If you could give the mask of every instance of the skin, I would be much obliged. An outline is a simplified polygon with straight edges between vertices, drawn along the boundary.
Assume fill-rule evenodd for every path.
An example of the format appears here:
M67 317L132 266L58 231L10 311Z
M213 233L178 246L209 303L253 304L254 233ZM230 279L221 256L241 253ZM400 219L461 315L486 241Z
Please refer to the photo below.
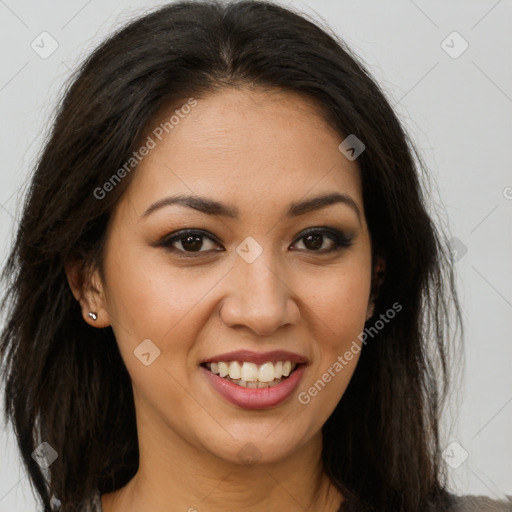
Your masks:
M104 512L225 511L272 511L337 510L343 498L323 473L320 461L322 441L321 428L341 398L357 365L358 354L305 406L296 397L313 385L356 340L371 312L371 243L364 215L360 175L356 161L350 162L337 148L343 138L322 120L313 102L293 93L231 88L205 96L141 162L109 225L104 256L104 280L97 270L83 287L79 287L76 267L67 268L69 284L83 308L84 320L97 328L111 325L133 384L141 461L137 475L122 489L102 496ZM297 391L281 405L263 410L246 410L229 403L213 389L198 365L209 356L240 349L262 352L281 348L307 356L309 364ZM177 193L202 195L240 208L239 219L206 214L180 205L165 206L143 218L143 214L154 202ZM288 220L284 215L290 203L333 191L349 195L358 206L361 216L341 202ZM175 252L153 245L165 236L186 228L203 229L221 241L204 239L199 254L177 240L173 245ZM299 234L309 227L331 227L353 236L352 245L336 252L321 254L335 244L327 235L320 239L317 248ZM254 238L264 251L254 262L248 263L235 252L237 247L248 235ZM149 339L161 350L160 356L146 367L133 353L144 339ZM252 465L245 465L237 453L247 444L259 459ZM313 482L317 483L323 494L315 498ZM199 257L179 257L179 251L192 253ZM98 312L96 322L87 316L90 311Z

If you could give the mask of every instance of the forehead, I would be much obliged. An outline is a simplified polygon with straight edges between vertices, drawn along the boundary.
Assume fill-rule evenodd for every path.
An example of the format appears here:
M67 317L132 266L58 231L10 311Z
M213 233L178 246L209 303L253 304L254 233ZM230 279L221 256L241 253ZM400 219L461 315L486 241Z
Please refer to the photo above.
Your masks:
M161 196L179 193L195 194L217 198L229 197L231 203L237 203L243 212L244 205L267 207L277 204L288 204L308 196L337 191L351 195L362 211L362 200L359 170L355 161L350 161L337 149L343 137L323 120L315 102L295 93L279 91L265 91L229 88L197 99L194 107L182 110L181 115L173 118L172 129L169 120L188 98L161 113L151 124L147 134L153 141L153 148L138 166L128 194L141 208Z

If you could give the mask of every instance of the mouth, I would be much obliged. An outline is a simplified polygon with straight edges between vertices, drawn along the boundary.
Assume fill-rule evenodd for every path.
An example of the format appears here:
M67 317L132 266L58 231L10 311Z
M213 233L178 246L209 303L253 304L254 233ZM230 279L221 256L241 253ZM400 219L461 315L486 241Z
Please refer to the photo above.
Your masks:
M264 353L257 353L249 351L237 351L216 356L202 361L199 367L208 384L218 395L231 404L243 409L258 410L276 407L282 404L290 398L299 385L306 368L309 363L308 358L286 351L276 351Z
M212 373L240 387L252 389L264 389L277 386L289 378L297 370L298 366L304 365L306 363L298 363L287 360L281 361L268 361L261 364L245 361L229 361L207 362L200 364Z

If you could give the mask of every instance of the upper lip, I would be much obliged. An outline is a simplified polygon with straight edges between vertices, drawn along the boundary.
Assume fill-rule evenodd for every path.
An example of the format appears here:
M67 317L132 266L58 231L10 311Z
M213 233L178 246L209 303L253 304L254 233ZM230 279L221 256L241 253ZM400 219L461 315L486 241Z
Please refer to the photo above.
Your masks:
M281 350L277 350L268 352L260 353L247 350L239 350L213 356L209 358L202 360L200 364L211 362L245 361L257 364L262 364L267 362L290 361L298 364L303 363L307 363L307 359L305 356L287 351Z

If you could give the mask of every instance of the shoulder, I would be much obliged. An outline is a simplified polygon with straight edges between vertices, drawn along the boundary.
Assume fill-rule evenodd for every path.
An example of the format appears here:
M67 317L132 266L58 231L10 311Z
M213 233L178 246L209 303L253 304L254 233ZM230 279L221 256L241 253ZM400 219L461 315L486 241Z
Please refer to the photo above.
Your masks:
M447 511L452 512L512 512L512 496L507 496L502 500L497 500L483 496L465 495L467 496L453 496L452 504Z

